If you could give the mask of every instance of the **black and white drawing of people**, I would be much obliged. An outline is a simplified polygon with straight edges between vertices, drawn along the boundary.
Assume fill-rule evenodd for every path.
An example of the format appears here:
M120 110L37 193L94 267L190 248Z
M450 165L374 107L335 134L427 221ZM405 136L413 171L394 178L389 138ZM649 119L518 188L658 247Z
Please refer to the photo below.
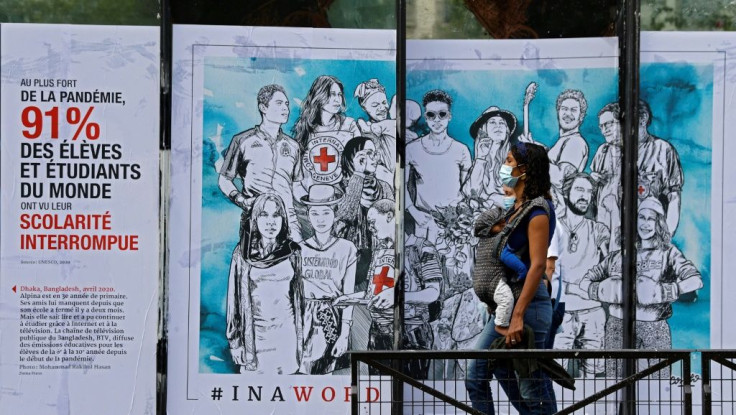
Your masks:
M243 210L241 228L241 236L250 215L250 209L257 196L267 193L274 193L278 195L286 207L291 238L296 241L302 240L299 225L294 207L292 193L294 184L300 182L299 148L295 141L282 131L282 125L288 121L290 110L286 91L279 85L271 84L260 88L257 97L257 108L261 116L261 124L235 135L230 142L218 171L219 175L218 185L221 190L232 202ZM238 189L233 181L237 178L242 180L242 189ZM215 168L220 165L219 159Z
M302 160L303 178L301 188L295 188L294 197L299 199L308 193L309 187L313 184L333 184L338 183L342 180L341 157L344 147L348 141L361 133L354 119L345 115L346 105L343 83L333 76L323 75L315 79L302 103L300 115L294 126L294 137L299 145L302 152Z
M574 173L565 179L562 192L566 207L564 216L558 217L555 233L558 243L557 278L561 278L562 290L564 294L565 312L560 332L555 336L554 349L578 349L600 350L603 346L604 336L605 311L599 302L588 298L587 293L580 288L580 282L585 272L600 262L608 253L610 233L606 226L585 216L594 207L596 183L587 173ZM602 360L589 359L582 362L569 362L568 370L574 375L579 371L572 369L574 364L579 363L584 374L594 376L603 373Z
M669 142L651 134L648 129L652 121L652 115L650 107L646 101L639 100L639 139L638 158L639 186L638 190L640 199L653 197L660 201L664 209L670 236L673 236L678 227L680 216L681 195L684 178L683 172L677 151Z
M559 128L559 136L548 152L550 163L550 178L552 186L552 194L556 207L558 216L562 214L565 206L562 200L562 184L566 177L577 171L582 172L586 166L589 150L588 143L579 131L587 112L588 104L582 91L573 89L567 89L558 96L556 102L556 109ZM519 137L523 141L533 141L531 135L527 137Z
M233 250L228 280L226 336L229 342L231 357L242 373L253 371L265 374L291 374L298 372L301 352L300 343L301 336L302 297L299 278L302 261L299 245L290 239L286 208L280 197L274 194L260 194L253 202L248 226L241 241Z
M390 184L377 177L376 173L379 165L379 157L374 141L367 137L360 136L352 139L345 146L341 160L343 175L341 184L345 194L345 198L338 212L338 235L350 240L360 249L370 249L372 241L367 219L368 208L376 201L382 199L394 199L393 190Z
M355 100L368 117L357 122L347 114L343 83L334 76L323 75L316 78L307 91L293 128L294 139L281 130L290 118L289 95L283 87L274 84L261 87L255 99L262 120L257 126L236 135L224 147L219 124L217 135L210 137L223 157L215 161L219 188L228 199L242 210L238 241L232 256L228 281L226 334L233 364L242 372L254 371L265 374L344 374L349 363L347 351L353 349L389 349L393 347L394 228L395 115L387 102L386 89L375 78L359 83L355 88Z
M404 324L402 336L403 348L413 350L431 350L434 338L430 321L437 309L442 289L443 278L439 256L433 244L425 239L415 235L415 225L412 217L408 214L404 219L405 240L404 244L405 256L405 292L404 299L405 303ZM405 362L405 370L413 379L427 379L430 367L430 360L413 360Z
M405 318L420 328L413 337L404 333L404 347L439 350L471 348L479 326L478 298L464 284L464 278L472 278L476 240L467 237L476 215L488 207L482 204L503 206L503 190L497 175L500 165L513 141L534 142L531 132L540 125L525 119L523 132L518 118L498 103L479 105L478 116L466 120L453 113L453 99L446 91L430 90L424 93L420 109L429 132L406 143L406 200L405 223L411 223L413 230L405 238L407 253L417 245L436 251L441 277L439 298L428 305L428 313L417 314L407 301ZM619 105L614 102L595 108L602 144L594 148L580 131L589 107L583 91L573 87L556 92L555 113L558 134L548 149L553 194L558 219L555 234L559 247L554 271L553 294L560 286L565 315L552 345L559 349L620 349L620 298L613 294L620 286L622 137ZM638 281L640 338L642 348L671 348L667 319L672 313L671 302L694 302L703 283L695 264L686 260L671 240L679 222L682 189L684 178L677 151L670 143L649 133L653 115L647 103L641 100L639 116L639 262ZM605 375L607 370L600 362L578 360L565 362L570 373L577 377L595 377ZM448 361L435 364L430 379L462 376L462 365ZM449 123L467 124L473 142L473 159L468 147L448 134ZM416 258L407 264L407 287L421 291L423 286L415 276L419 269ZM426 346L428 335L422 331L425 320L431 328L431 345ZM412 371L419 379L425 375L424 368L419 366ZM531 101L524 97L525 114ZM595 153L588 166L590 150Z
M378 161L375 176L393 187L394 174L396 169L396 120L389 118L389 102L386 95L385 87L375 78L361 83L355 89L354 96L368 116L368 120L358 119L357 124L362 136L371 138L376 148L376 157Z
M672 303L682 296L700 289L703 285L701 274L672 242L665 208L657 198L649 197L639 202L637 228L638 233L637 248L637 264L636 347L642 349L667 349L673 347L670 327L667 321L672 315ZM609 304L609 314L605 330L605 348L618 349L622 348L622 260L622 250L611 254L585 274L580 284L582 291L587 292L591 300L601 301ZM609 376L619 375L613 362L607 366L606 371ZM660 374L668 377L669 373L661 370Z
M605 105L598 113L599 126L601 133L606 141L598 147L591 164L591 177L598 183L597 198L597 221L607 226L611 232L611 238L609 248L610 252L620 249L620 233L621 176L621 171L623 148L620 120L620 109L617 101Z
M452 117L452 99L447 92L440 90L433 90L426 93L423 98L424 116L430 130L427 134L406 145L406 163L409 170L407 188L409 195L406 202L407 210L415 219L417 235L422 236L430 241L436 241L439 229L431 213L439 207L449 206L460 199L462 186L466 179L471 166L470 152L467 147L449 135L447 130Z
M470 134L474 141L475 150L472 168L464 188L465 195L470 195L473 191L480 197L493 200L494 204L503 205L503 194L498 191L501 187L498 171L504 161L510 146L510 138L516 129L517 123L516 117L510 112L495 106L487 108L483 113L470 127Z
M371 318L367 346L367 350L386 350L393 349L393 317L395 274L395 202L391 199L382 199L374 202L368 210L367 217L370 230L376 242L374 247L369 269L372 275L365 291L346 294L335 300L336 304L357 302L366 304Z
M334 236L333 230L337 205L342 199L342 193L332 185L317 184L310 187L308 195L302 198L302 203L308 206L309 220L315 235L301 243L302 261L302 279L305 307L303 320L304 324L303 351L301 365L301 372L307 374L325 374L333 371L338 358L347 351L353 310L352 306L337 308L333 302L339 296L352 293L355 285L357 250L353 242Z

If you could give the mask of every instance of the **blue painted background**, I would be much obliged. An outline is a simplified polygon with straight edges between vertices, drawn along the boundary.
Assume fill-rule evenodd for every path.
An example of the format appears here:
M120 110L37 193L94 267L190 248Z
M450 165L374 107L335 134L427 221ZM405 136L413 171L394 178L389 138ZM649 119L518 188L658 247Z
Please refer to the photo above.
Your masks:
M204 73L202 208L201 226L202 230L200 339L199 370L205 373L233 373L236 369L231 365L227 341L225 337L225 316L228 275L231 255L237 243L241 210L233 205L221 192L217 185L218 175L213 166L218 156L212 137L216 134L218 123L223 127L221 134L223 146L227 147L233 135L257 125L261 120L256 101L257 92L264 85L275 83L284 87L290 102L290 113L289 122L283 126L283 131L292 137L291 129L299 116L301 100L305 97L314 79L321 75L334 75L343 83L347 107L346 114L354 118L368 118L353 96L357 84L376 77L386 88L389 101L395 94L395 61L286 59L224 58L205 58Z

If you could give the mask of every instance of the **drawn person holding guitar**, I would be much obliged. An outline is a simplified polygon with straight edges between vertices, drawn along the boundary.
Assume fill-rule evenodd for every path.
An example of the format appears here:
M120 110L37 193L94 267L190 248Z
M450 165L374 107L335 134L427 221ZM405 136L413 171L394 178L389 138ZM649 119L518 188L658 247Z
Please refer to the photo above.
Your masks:
M579 131L587 111L588 105L584 95L581 90L567 89L558 96L556 102L557 115L559 126L559 137L553 146L547 150L550 161L550 176L552 187L552 193L556 208L561 211L557 214L562 214L564 210L564 203L561 190L565 178L574 173L583 171L587 162L589 151L588 144ZM539 144L532 139L531 133L527 131L519 137L519 141ZM527 110L525 110L525 124L527 119Z

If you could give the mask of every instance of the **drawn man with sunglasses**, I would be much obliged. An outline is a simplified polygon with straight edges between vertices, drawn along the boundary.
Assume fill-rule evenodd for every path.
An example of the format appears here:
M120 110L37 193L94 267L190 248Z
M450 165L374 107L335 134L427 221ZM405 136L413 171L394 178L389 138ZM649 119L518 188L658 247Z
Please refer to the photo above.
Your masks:
M585 216L595 208L595 182L588 174L576 172L568 176L563 183L562 189L566 208L563 216L558 217L558 226L555 232L559 244L558 263L559 272L556 283L562 283L565 304L565 313L562 324L562 332L555 336L554 349L586 349L597 350L603 347L605 320L605 313L600 302L589 299L588 293L580 288L582 277L608 254L610 235L609 229L604 225ZM580 368L587 376L595 376L604 373L603 360L588 360L568 362L568 371L576 378Z
M427 239L433 244L437 242L438 228L431 214L438 207L448 206L461 199L461 189L471 167L471 157L467 147L448 135L447 129L452 116L451 111L452 99L447 92L440 90L431 90L423 96L424 117L431 132L406 145L406 154L409 171L407 187L410 196L406 202L408 211L416 221L416 236Z

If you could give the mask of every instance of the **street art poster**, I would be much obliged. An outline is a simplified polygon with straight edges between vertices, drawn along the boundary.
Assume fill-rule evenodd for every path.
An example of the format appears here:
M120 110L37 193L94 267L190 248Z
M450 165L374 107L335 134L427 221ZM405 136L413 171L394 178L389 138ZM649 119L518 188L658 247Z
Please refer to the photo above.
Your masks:
M174 26L171 188L169 363L168 409L173 412L294 414L311 412L346 413L350 402L349 350L380 350L393 348L395 227L396 114L395 35L394 31L372 31ZM377 400L380 389L371 386L359 392L360 400Z
M541 144L547 150L556 220L555 241L559 247L551 292L565 304L563 319L552 344L556 349L620 349L621 345L621 297L621 282L620 225L622 145L618 101L618 46L616 38L528 41L409 41L407 45L407 136L405 180L406 279L405 348L448 350L474 349L489 315L471 287L478 239L473 236L473 225L480 213L494 206L505 209L499 172L510 146L519 143ZM725 97L732 86L727 75L725 37L717 41L704 36L642 34L640 125L637 284L637 347L644 349L695 348L720 347L727 344L720 319L729 305L721 299L725 282L721 280L722 228L728 177L718 156L723 153L726 130L724 123ZM616 367L608 367L601 361L562 361L569 374L581 380L620 376ZM418 367L417 377L429 380L466 377L466 361L447 361ZM410 301L410 292L430 287L438 287L429 307L418 314ZM433 262L432 272L422 272L422 255L411 255L414 246ZM682 39L686 39L698 53L682 53Z
M159 309L159 66L159 28L139 27L5 24L1 25L2 107L0 141L2 145L0 299L0 413L31 414L156 414L156 352Z

